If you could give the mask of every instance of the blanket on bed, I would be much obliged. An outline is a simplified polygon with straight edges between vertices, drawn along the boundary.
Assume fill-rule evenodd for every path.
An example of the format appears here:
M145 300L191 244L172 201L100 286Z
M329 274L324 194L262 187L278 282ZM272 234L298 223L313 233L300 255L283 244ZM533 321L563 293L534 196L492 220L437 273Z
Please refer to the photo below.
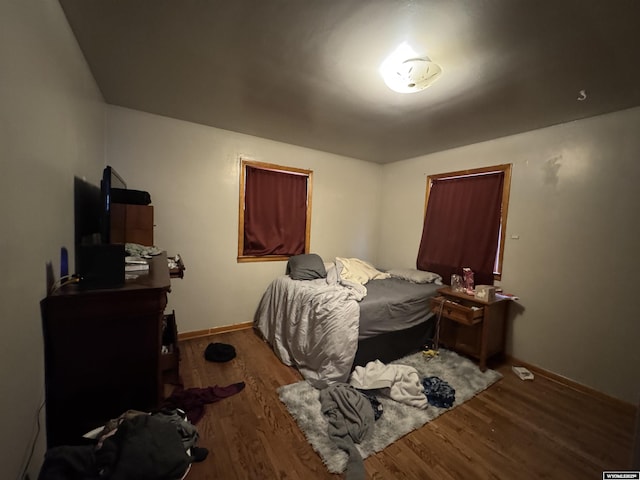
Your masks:
M329 284L325 278L305 281L293 280L287 276L282 276L273 281L266 290L257 309L254 325L273 349L282 362L287 365L297 367L306 380L318 389L336 382L347 383L351 368L357 349L359 318L360 312L358 302L363 296L363 291L338 282Z

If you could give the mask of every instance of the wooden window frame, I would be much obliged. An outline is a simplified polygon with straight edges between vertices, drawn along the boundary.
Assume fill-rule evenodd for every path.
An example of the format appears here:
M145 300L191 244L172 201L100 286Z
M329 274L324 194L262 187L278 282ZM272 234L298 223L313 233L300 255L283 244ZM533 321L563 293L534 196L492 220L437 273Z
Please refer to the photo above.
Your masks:
M510 189L512 168L512 164L497 165L432 175L427 176L427 183L423 221L426 217L427 210L430 192L434 181L458 177L462 177L500 172L504 172L502 197L501 206L501 219L496 259L493 275L495 280L501 280L503 265L503 257L504 251L505 235L507 224Z
M246 176L247 167L249 167L283 173L307 176L306 218L304 248L304 253L310 253L310 236L312 201L313 171L305 169L284 166L245 159L241 159L239 199L239 217L238 240L238 250L237 263L252 262L277 261L289 260L290 255L244 255L244 231Z

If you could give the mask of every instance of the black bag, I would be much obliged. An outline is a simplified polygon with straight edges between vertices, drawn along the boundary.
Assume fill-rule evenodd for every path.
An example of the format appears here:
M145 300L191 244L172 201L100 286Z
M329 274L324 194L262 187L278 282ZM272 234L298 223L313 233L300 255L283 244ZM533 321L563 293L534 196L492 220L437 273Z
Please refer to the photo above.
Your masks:
M141 191L128 189L111 188L111 202L114 203L128 204L141 205L149 205L151 202L151 198L149 193L145 191Z

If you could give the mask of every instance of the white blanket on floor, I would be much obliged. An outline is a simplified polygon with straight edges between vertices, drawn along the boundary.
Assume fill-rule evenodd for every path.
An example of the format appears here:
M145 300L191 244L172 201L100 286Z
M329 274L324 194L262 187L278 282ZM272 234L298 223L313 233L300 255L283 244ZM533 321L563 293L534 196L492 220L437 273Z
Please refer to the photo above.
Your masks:
M376 389L380 389L392 399L401 403L425 410L428 406L428 401L424 392L419 373L415 368L406 365L392 364L386 365L378 360L367 363L364 367L360 366L356 367L351 375L349 383L356 388L364 390Z

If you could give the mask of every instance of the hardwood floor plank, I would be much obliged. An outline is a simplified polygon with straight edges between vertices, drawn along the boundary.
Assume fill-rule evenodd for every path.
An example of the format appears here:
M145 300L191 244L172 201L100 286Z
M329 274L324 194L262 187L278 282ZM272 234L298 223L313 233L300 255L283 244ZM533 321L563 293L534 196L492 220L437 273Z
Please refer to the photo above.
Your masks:
M509 365L497 365L504 377L497 384L365 460L366 477L376 480L397 479L443 480L476 479L568 479L601 478L603 470L619 470L629 468L633 438L634 414L627 409L539 375L531 382L523 382L512 373ZM330 474L278 397L277 387L302 380L296 370L281 363L270 348L250 328L181 341L181 373L185 388L194 387L222 386L245 381L245 390L207 406L205 416L197 425L200 435L199 445L209 449L209 456L204 462L193 464L188 480L255 480L259 479L306 480L343 478L341 475ZM229 362L219 364L204 360L204 349L212 342L228 343L235 347L238 356Z

